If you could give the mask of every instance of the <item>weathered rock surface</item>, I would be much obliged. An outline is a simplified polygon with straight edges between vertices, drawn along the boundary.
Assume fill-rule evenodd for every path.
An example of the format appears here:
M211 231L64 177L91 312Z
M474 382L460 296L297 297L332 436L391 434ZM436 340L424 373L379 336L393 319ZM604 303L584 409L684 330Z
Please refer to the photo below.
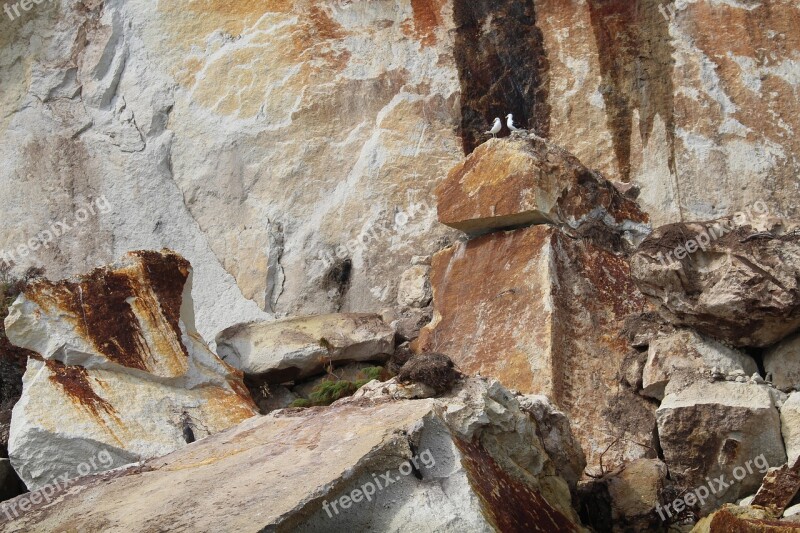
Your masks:
M432 292L429 279L430 267L425 265L414 265L402 274L398 288L398 303L402 306L420 308L426 307L430 303L432 296Z
M772 375L772 382L775 387L785 392L800 390L800 335L795 335L766 350L763 356L764 367L766 372Z
M541 225L519 230L490 234L449 248L433 256L431 277L434 294L434 320L420 335L419 348L446 352L464 373L496 377L504 384L523 393L544 394L569 417L593 473L599 468L600 454L605 452L605 467L620 465L622 460L656 456L653 436L655 407L619 382L618 373L629 348L619 334L626 316L643 310L644 300L630 280L626 259L582 239L572 239L554 227Z
M650 342L647 361L643 370L642 389L641 393L647 396L662 400L667 386L673 378L687 384L707 378L713 369L724 374L732 374L737 371L748 377L758 372L756 362L748 355L738 352L710 339L704 337L689 329L678 329L673 333L657 337Z
M271 322L261 322L236 325L222 332L216 337L217 351L225 361L247 374L271 383L282 383L323 373L325 368L331 364L364 361L384 361L394 352L394 330L383 322L380 316L368 314L334 314L328 315L292 318Z
M792 464L800 457L800 392L793 392L783 404L780 408L782 431L789 463Z
M574 229L585 223L599 222L635 234L649 231L647 215L640 210L635 202L625 197L609 182L598 173L586 168L573 155L535 135L515 135L508 139L487 141L449 172L447 179L436 188L439 221L469 234L477 235L495 230L542 223L564 224Z
M653 301L665 317L675 323L689 326L707 335L741 346L765 347L779 341L800 327L800 234L768 231L746 224L746 220L726 219L712 222L668 225L657 229L641 244L631 260L631 271L638 288Z
M40 280L30 285L12 306L4 324L10 341L37 354L29 359L23 382L23 395L13 410L8 451L12 464L30 489L41 487L53 477L68 473L73 478L78 464L104 450L113 457L113 467L166 454L186 444L186 428L192 430L192 440L222 431L256 414L256 410L242 382L242 373L222 362L206 345L195 329L191 293L191 267L187 261L173 252L132 252L116 264L96 270L83 277L56 282Z
M230 430L131 469L112 480L86 477L48 503L43 502L17 519L0 525L0 531L68 529L115 531L137 530L144 515L150 528L176 530L188 527L195 531L404 531L478 532L503 531L583 531L571 506L567 483L559 478L537 435L538 423L521 410L514 396L496 382L471 378L446 398L397 401L385 395L347 399L326 408L283 411L247 421ZM195 503L199 500L207 503L199 508ZM18 502L5 502L6 509Z
M780 517L800 490L800 459L792 463L788 463L779 468L770 470L765 476L761 486L750 504L768 509L773 516Z
M715 479L723 475L726 487L715 485L716 491L703 503L699 504L700 511L704 514L725 503L733 502L756 491L767 469L764 465L777 466L786 463L786 455L781 435L780 415L775 405L774 398L768 386L723 381L713 383L698 381L689 387L667 394L657 411L659 441L672 479L680 489L691 490L709 483L706 478Z
M728 533L732 532L751 533L800 533L800 524L795 524L785 521L778 520L766 510L753 507L743 507L727 504L721 509L704 518L692 529L690 533Z

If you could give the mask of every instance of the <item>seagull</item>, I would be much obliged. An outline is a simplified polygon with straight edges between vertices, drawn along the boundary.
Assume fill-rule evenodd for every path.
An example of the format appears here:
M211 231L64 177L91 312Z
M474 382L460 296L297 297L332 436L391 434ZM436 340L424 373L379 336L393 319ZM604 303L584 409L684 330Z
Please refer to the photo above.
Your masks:
M488 131L484 133L489 134L496 138L496 134L499 133L502 128L502 123L500 118L495 118L492 128Z
M507 125L509 129L512 133L515 132L520 132L525 131L525 130L518 128L514 125L513 114L509 114L506 116L507 120Z

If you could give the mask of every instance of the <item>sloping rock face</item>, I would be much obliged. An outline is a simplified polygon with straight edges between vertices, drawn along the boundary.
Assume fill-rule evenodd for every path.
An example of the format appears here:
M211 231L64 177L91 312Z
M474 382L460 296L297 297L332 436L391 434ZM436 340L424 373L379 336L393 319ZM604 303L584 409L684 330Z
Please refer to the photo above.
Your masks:
M77 3L45 2L7 23L0 39L0 133L6 141L0 148L0 183L7 199L0 220L0 250L12 252L19 268L43 264L51 276L64 276L105 264L129 249L171 247L191 260L197 271L198 330L208 339L232 324L277 316L379 310L395 300L398 276L412 254L433 254L451 234L436 225L431 192L453 165L488 137L482 135L494 117L513 112L521 124L562 146L607 177L639 186L641 202L657 224L729 215L762 199L787 216L798 215L795 192L800 114L796 97L800 40L797 6L792 1L663 3L655 0L567 2L552 0L477 3L467 0L401 1L196 2L88 1ZM65 221L71 229L34 252L19 253L19 247L58 222ZM87 218L78 211L103 198L102 208ZM386 252L400 260L384 262Z
M409 531L475 532L508 531L583 531L571 506L567 483L555 474L554 467L537 437L538 422L520 410L516 398L495 381L471 379L442 399L394 400L377 390L368 397L343 400L328 408L283 411L247 421L231 430L132 469L109 481L100 476L80 480L69 490L0 526L0 531L46 530L57 528L127 532L138 527L142 516L147 516L149 527L174 530L188 527L196 531ZM6 510L19 500L4 503ZM196 501L208 502L198 509Z
M625 197L609 182L597 173L586 168L573 155L535 135L524 136L516 135L506 140L490 140L483 144L460 164L450 171L446 180L436 188L439 221L469 234L477 235L499 229L526 225L547 223L564 224L574 229L587 222L597 221L618 229L646 231L647 215L640 211L635 202Z
M623 321L631 314L644 310L645 300L633 285L625 258L591 243L588 239L573 239L552 226L535 226L514 231L494 233L451 247L433 256L431 280L434 291L434 320L421 334L418 348L440 351L450 355L462 372L492 376L519 392L546 395L569 417L593 472L600 466L600 455L605 452L605 466L642 457L656 457L653 436L655 407L619 382L618 373L628 351L627 342L619 336Z
M721 382L710 383L700 381L671 395L670 390L657 411L659 441L672 478L679 488L692 492L701 486L707 487L705 501L696 502L701 513L705 514L722 504L736 501L755 492L769 466L780 466L786 462L786 454L781 437L781 422L775 399L768 386L745 383ZM710 479L719 480L710 485Z
M334 314L320 316L295 318L263 323L253 323L234 326L220 333L216 340L218 353L225 361L249 375L256 376L270 383L281 383L322 373L328 365L364 361L385 361L394 351L394 330L383 322L380 316L365 314Z
M765 347L775 343L800 328L800 236L794 232L786 233L779 229L764 230L757 224L750 225L745 217L739 220L725 219L705 223L673 224L658 228L640 246L631 260L631 271L638 288L651 299L665 317L675 323L687 325L703 333L739 346Z
M10 342L36 353L29 360L23 380L23 393L12 414L9 447L11 463L31 490L49 482L53 477L66 474L73 478L78 466L89 455L107 451L116 466L168 453L186 444L187 428L194 439L221 431L257 414L243 383L241 373L226 364L210 351L195 329L191 295L191 267L185 259L170 251L157 252L132 252L117 264L96 270L81 278L56 282L41 280L31 284L12 306L4 326Z

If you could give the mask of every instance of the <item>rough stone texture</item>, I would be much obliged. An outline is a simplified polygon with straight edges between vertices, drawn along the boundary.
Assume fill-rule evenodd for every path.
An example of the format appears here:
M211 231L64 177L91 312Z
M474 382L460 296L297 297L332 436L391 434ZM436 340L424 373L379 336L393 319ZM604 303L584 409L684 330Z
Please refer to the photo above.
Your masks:
M394 352L394 331L382 321L381 316L366 314L333 314L329 315L293 318L270 322L261 322L236 325L221 332L216 339L218 353L225 361L249 375L256 376L270 383L282 383L323 373L326 367L334 363L340 364L358 361L384 361Z
M800 392L793 392L788 398L781 407L781 422L783 435L789 463L792 464L800 457Z
M640 246L631 260L632 275L640 290L651 298L665 317L673 322L690 326L707 335L741 346L765 347L778 341L800 328L800 234L776 228L765 232L759 224L751 224L745 219L727 219L703 223L673 224L657 228ZM685 248L683 253L675 252L679 247Z
M585 456L578 442L573 433L568 417L563 413L555 408L547 397L542 395L520 395L518 400L522 409L530 414L538 423L538 430L545 449L552 460L559 475L568 482L572 491L575 491L577 483L582 477L586 464Z
M763 454L765 460L771 467L786 463L786 455L781 435L780 416L768 386L723 381L714 383L699 381L691 386L672 394L668 392L657 412L659 441L672 479L680 489L689 490L707 484L706 478L716 478L723 474L731 486L709 496L704 505L700 505L700 511L704 514L724 503L730 503L754 492L758 488L766 470L760 471L753 461ZM738 467L746 469L744 477L737 481L733 471Z
M663 400L665 389L672 379L681 379L685 384L707 378L711 371L716 368L718 372L728 375L738 371L749 377L758 371L756 363L750 356L726 347L719 343L704 337L689 329L680 329L671 334L657 337L650 342L647 361L643 371L642 394L659 400Z
M572 508L567 483L558 477L537 436L537 422L522 411L513 396L497 382L472 378L445 400L392 400L388 395L347 399L326 408L286 411L249 420L233 429L127 471L110 481L101 476L80 480L67 492L0 526L3 532L63 529L129 531L140 526L141 516L147 516L147 526L157 529L207 531L409 531L474 532L509 531L583 531ZM375 492L370 501L361 500L328 516L323 507L386 473L397 481ZM418 456L416 471L404 463ZM6 510L17 501L5 502Z
M105 449L113 458L115 466L168 453L186 444L185 430L189 426L195 439L222 431L257 413L239 373L211 352L195 329L191 293L191 267L185 259L169 251L157 252L131 252L120 262L75 279L53 282L42 279L31 284L12 306L4 324L10 342L36 353L29 360L23 380L23 393L12 414L8 452L13 466L30 489L40 487L53 477L66 473L74 477L77 465Z
M436 188L440 222L470 234L477 235L499 229L542 223L565 224L573 228L590 221L600 221L619 229L640 233L650 231L646 224L648 218L632 200L626 198L610 183L597 173L586 168L571 154L535 135L516 135L506 140L491 140L483 144L465 160L450 171L446 180Z
M536 226L524 229L487 235L466 243L460 243L435 255L432 264L432 284L434 292L434 321L422 331L418 348L448 353L463 372L495 377L506 385L523 393L547 395L570 419L592 472L598 472L601 454L605 452L605 468L614 467L624 460L656 456L653 440L654 406L619 383L618 372L629 348L619 334L626 316L643 310L644 300L630 280L626 259L583 240L572 239L551 226Z
M800 460L797 460L793 463L788 463L777 469L770 470L766 475L759 490L752 501L751 505L767 508L774 516L781 516L786 509L800 490Z
M666 484L667 468L665 464L658 459L639 459L628 463L618 470L608 475L603 481L606 485L611 502L612 518L615 525L615 531L648 531L657 530L660 520L655 511L656 507L661 503L661 494Z
M607 178L634 182L641 190L639 200L657 225L671 222L714 219L751 206L759 199L769 203L771 211L797 218L796 179L800 169L796 156L800 148L795 132L800 131L800 110L797 97L800 69L797 59L800 49L800 7L792 0L753 2L718 1L666 2L659 0L566 1L542 0L535 2L536 23L543 36L543 48L549 64L544 90L548 112L545 128L553 141L576 155L586 166L600 170Z
M647 215L640 210L634 201L624 197L615 187L598 173L586 168L571 154L539 137L515 135L508 139L488 141L480 146L467 158L449 172L447 179L436 188L439 221L469 234L477 235L499 229L542 223L564 224L574 229L585 223L599 221L615 228L635 234L649 232Z
M750 507L742 507L728 504L712 514L704 518L692 529L690 533L800 533L800 524L795 525L789 522L777 520L767 510Z
M12 249L64 217L73 224L76 209L103 195L113 208L84 222L48 248L18 259L19 266L46 265L50 275L61 276L93 267L131 249L171 247L188 257L197 268L198 323L208 339L225 327L274 313L279 316L376 309L396 299L397 280L411 257L437 251L437 238L450 232L436 223L430 191L463 154L457 128L460 120L458 71L454 56L454 7L449 1L419 2L316 1L254 3L242 0L199 5L187 0L158 5L137 1L46 2L7 26L0 41L2 160L0 179L9 206L0 216L0 249ZM347 280L337 280L335 273L344 263L351 272ZM363 236L367 242L347 249L348 241ZM390 253L397 261L383 260Z
M408 269L402 274L398 288L398 302L401 306L421 308L425 307L430 303L432 295L429 277L430 270L429 266L421 265L415 265Z
M772 382L776 388L778 388L785 392L794 391L800 389L800 335L795 335L766 350L763 356L764 367L766 372L772 375Z

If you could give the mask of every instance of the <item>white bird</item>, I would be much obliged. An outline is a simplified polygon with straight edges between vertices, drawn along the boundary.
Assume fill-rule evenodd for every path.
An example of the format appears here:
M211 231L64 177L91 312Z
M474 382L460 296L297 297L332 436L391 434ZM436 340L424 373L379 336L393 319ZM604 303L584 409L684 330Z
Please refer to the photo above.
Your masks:
M492 128L488 131L484 133L489 134L496 138L496 134L500 132L502 128L502 123L500 118L495 118Z
M518 128L514 125L513 115L511 114L506 115L507 121L507 125L510 131L513 132L518 132L525 131L525 130Z

